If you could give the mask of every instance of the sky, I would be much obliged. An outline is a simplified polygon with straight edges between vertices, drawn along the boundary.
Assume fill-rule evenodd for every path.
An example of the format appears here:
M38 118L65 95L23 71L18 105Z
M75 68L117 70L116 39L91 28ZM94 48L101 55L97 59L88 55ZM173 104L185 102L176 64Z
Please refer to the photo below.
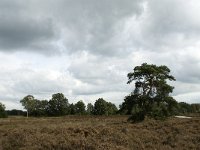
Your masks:
M172 95L178 102L183 101L189 103L200 103L200 8L200 0L101 0L13 0L0 0L0 102L6 105L6 109L23 109L19 101L27 95L31 95L40 100L45 99L49 100L54 93L63 93L68 99L71 104L81 100L86 103L94 103L99 97L118 105L122 103L125 96L129 94L134 88L134 83L127 85L127 74L132 71L134 67L146 63L160 65L165 65L169 67L172 75L176 78L176 82L168 82L175 87Z

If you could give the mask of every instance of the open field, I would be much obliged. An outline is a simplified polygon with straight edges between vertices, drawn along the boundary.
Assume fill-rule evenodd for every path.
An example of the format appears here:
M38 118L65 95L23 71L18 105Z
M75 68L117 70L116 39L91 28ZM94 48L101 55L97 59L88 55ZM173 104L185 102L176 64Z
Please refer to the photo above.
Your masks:
M49 118L31 118L15 117L4 119L0 119L0 149L26 149L30 150L35 149L66 149L73 150L78 149L87 150L102 149L100 150L111 149L115 150L136 149L154 149L161 150L179 149L183 150L190 149L200 150L200 117L195 117L190 119L178 118L171 118L165 121L159 121L148 119L141 123L133 124L127 122L127 116L112 116L108 117L84 116L65 116L67 117Z

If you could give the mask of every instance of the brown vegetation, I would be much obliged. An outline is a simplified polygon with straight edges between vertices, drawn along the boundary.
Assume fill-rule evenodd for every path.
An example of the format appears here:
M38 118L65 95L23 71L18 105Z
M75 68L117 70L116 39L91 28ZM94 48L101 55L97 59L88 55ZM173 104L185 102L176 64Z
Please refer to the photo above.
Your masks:
M72 150L79 149L86 150L105 149L121 150L130 149L160 149L164 150L177 149L200 149L200 118L185 119L173 118L163 121L159 121L148 119L141 123L133 124L127 122L127 116L98 117L94 116L65 116L67 117L49 118L14 118L0 119L0 149L30 149L28 150L37 149L66 149Z

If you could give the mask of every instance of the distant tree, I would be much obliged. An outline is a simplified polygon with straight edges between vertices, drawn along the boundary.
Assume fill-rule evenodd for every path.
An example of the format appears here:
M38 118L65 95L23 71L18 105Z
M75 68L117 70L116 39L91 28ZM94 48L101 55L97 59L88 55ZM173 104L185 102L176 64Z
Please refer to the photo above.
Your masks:
M115 104L111 103L112 102L107 102L107 115L115 115L116 114L118 110Z
M112 115L117 114L115 113L119 110L117 108L113 103L105 101L103 98L99 98L94 104L94 108L93 111L94 115Z
M77 114L81 115L86 114L86 110L85 109L86 107L83 101L78 101L75 105L75 110L76 114Z
M12 110L8 110L6 111L8 116L25 116L26 114L26 112L21 110L13 109Z
M107 111L107 102L102 98L100 98L97 100L96 101L94 104L94 115L106 115Z
M195 104L191 104L191 108L193 113L200 113L200 102L199 104L197 103Z
M56 93L58 94L54 94L53 93L52 98L49 102L49 108L48 106L49 115L58 116L66 115L69 114L70 111L69 106L68 100L69 99L65 98L64 94L60 93Z
M87 106L87 114L92 115L94 111L94 106L90 103L88 103Z
M35 98L31 95L29 95L25 96L21 101L20 99L20 103L23 104L21 105L25 107L23 108L27 110L27 118L29 115L29 110L30 112L34 110L34 106L33 108L35 102L34 99Z
M191 113L192 112L192 108L191 105L185 102L179 102L178 105L178 110L180 114L184 114Z
M37 116L47 116L48 114L48 101L46 100L37 100L35 99L32 107L34 108L30 113L30 115Z
M22 103L22 107L23 105L25 110L26 108L27 112L27 117L30 116L47 116L48 105L48 101L46 100L38 100L33 97L35 96L29 95L25 96L20 102Z
M39 116L38 108L40 104L40 101L34 98L31 100L31 107L29 109L29 116Z
M8 116L7 115L5 109L5 105L1 103L0 104L0 118L4 118Z
M47 116L48 114L48 100L41 100L39 104L39 108L38 108L40 116Z
M75 106L73 103L69 105L70 113L72 115L74 115L76 113Z
M173 98L168 95L172 92L174 87L173 87L168 84L167 85L167 80L174 81L175 81L175 78L171 75L170 74L170 69L166 66L162 66L150 65L146 63L144 63L140 66L136 66L133 71L133 72L128 73L128 82L126 83L130 84L133 81L135 81L135 88L133 92L128 96L125 98L125 102L122 104L122 108L127 111L127 114L131 112L132 116L129 119L135 122L144 120L145 116L147 116L155 118L155 119L160 118L164 118L169 116L173 114L174 107L176 107L177 103Z

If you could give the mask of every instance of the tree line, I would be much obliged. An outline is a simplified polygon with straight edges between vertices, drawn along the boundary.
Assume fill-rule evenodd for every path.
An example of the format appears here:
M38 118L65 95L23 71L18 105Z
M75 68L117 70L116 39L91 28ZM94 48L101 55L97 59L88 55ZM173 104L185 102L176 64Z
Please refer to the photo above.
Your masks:
M198 103L194 103L190 104L185 102L179 102L175 101L173 105L174 107L172 112L171 110L171 114L174 115L187 115L193 113L199 113L200 115L200 104ZM135 102L131 100L131 96L126 96L123 103L119 106L118 114L129 115L133 114L134 109L136 109L136 106L138 106L132 103L136 103ZM130 106L132 106L135 105L135 107L134 108ZM156 108L159 109L159 107ZM153 110L152 111L153 113Z
M75 115L109 115L122 114L131 115L128 120L135 122L141 121L145 119L145 117L150 117L156 119L164 119L171 116L175 115L191 113L200 113L200 104L188 104L184 102L178 102L170 95L173 91L174 87L170 86L167 81L176 81L175 77L170 74L170 69L166 66L163 65L159 66L152 64L143 63L143 64L134 68L133 71L127 74L128 80L128 85L134 81L135 87L129 95L125 97L123 102L119 107L119 111L116 105L101 98L95 101L94 105L90 103L86 106L83 101L79 101L74 104L72 103L70 104L64 94L60 93L53 94L51 100L39 100L35 99L33 95L27 95L20 101L26 110L26 116L52 116ZM0 103L0 117L5 117L8 113L9 115L13 114L18 115L25 114L22 110L11 110L6 113L4 105Z
M132 109L130 106L133 104L129 105L126 105L126 103L131 103L130 99L126 97L125 100L126 101L125 103L123 102L119 107L119 109L113 104L102 99L103 98L98 99L96 105L94 104L88 103L87 106L82 102L84 101L78 101L77 103L73 104L73 103L69 105L69 107L70 113L65 115L116 115L114 114L123 115L131 115L132 113ZM186 115L192 113L200 113L200 104L189 104L185 102L177 102L176 104L176 108L174 111L174 115ZM15 109L9 110L5 110L5 104L4 106L1 102L0 104L0 118L4 118L8 116L25 116L27 115L27 111L19 110ZM39 111L30 112L30 116L40 117L45 116L50 116L52 115L48 114L48 109L38 109L38 108L34 110L41 110ZM111 110L108 110L108 107L106 109L106 102L108 105L112 105L114 106L109 108ZM37 102L41 103L38 101L37 101ZM95 105L95 109L94 107Z
M118 110L115 104L108 102L102 98L97 99L94 104L88 103L86 107L85 103L81 100L74 104L75 103L72 103L70 104L67 98L61 93L55 93L57 94L53 94L51 99L49 101L47 100L38 100L33 97L35 96L29 95L26 96L20 101L22 105L26 109L27 115L28 116L55 116L74 115L112 115L116 114Z

